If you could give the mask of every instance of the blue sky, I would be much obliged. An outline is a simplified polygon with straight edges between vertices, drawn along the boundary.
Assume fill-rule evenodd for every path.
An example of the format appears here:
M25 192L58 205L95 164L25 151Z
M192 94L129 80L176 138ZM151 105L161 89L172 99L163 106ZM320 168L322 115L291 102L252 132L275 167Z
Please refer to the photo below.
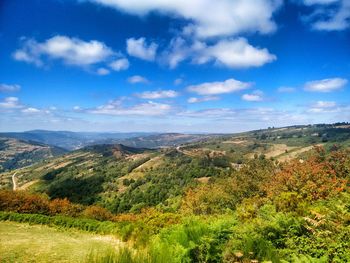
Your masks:
M35 129L84 131L124 131L191 132L234 132L276 126L344 121L350 121L350 0L195 0L191 1L147 0L5 0L0 2L0 131L19 131Z

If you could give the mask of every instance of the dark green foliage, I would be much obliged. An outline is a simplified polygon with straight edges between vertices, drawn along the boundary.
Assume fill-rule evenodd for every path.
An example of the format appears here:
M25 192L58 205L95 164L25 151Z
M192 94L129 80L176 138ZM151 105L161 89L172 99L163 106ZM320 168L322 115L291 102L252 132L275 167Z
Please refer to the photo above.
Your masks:
M103 185L104 179L102 176L92 176L84 178L78 178L65 176L60 178L56 181L50 184L46 192L51 198L67 198L71 201L77 203L88 205L92 204L98 201L98 193L103 191L102 183Z

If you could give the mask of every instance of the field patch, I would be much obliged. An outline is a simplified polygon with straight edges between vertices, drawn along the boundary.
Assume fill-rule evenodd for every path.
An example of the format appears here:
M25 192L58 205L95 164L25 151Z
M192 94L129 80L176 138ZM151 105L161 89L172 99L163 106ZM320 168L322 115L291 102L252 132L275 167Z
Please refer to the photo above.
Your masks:
M110 248L121 246L121 242L117 239L111 236L104 236L85 233L77 231L65 230L65 231L40 225L31 225L24 223L4 222L0 222L0 262L83 262L92 250L102 252Z

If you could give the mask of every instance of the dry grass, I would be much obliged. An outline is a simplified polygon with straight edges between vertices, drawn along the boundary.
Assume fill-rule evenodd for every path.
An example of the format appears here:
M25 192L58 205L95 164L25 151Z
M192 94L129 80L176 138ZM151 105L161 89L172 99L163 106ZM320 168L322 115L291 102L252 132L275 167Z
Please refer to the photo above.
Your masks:
M201 178L196 178L197 181L201 183L204 183L205 184L209 182L210 177L199 177Z
M293 150L297 148L298 147L292 147L288 146L285 144L274 144L265 154L265 155L267 158L276 157L285 153Z
M229 141L224 141L221 143L228 144L239 144L237 145L249 143L249 141L245 140L227 140Z
M314 145L301 148L298 149L290 152L287 154L283 155L278 158L279 161L282 162L288 161L295 158L300 154L311 150L316 146L321 146L324 144L316 144L318 145Z
M83 262L92 249L96 251L104 251L108 248L121 246L121 242L113 237L96 235L74 231L62 231L45 226L33 225L8 222L0 222L0 262Z

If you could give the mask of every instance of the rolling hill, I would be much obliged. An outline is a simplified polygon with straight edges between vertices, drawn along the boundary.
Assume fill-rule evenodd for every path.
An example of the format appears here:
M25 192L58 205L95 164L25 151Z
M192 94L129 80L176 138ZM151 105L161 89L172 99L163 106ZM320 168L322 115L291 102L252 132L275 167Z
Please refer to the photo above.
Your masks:
M73 257L79 244L67 236L73 229L105 234L113 234L126 243L122 250L98 251L89 262L198 262L349 262L349 212L350 130L348 124L283 127L210 137L200 141L193 141L186 144L153 149L132 147L119 144L108 144L92 145L12 171L0 173L0 221L22 222L11 227L8 223L3 224L3 233L8 236L13 232L20 233L24 222L46 225L64 230L64 235L57 233L58 242L51 243L60 248L66 239ZM10 245L19 243L29 235L21 234L21 238L13 236L6 239L5 257L10 257L12 251L24 251ZM45 238L40 227L25 230L40 238ZM52 250L45 246L40 256L48 256ZM23 258L24 253L20 252L16 258ZM11 191L15 183L17 191ZM55 231L47 229L53 236ZM93 236L87 242L93 241Z
M32 130L34 131L0 133L0 137L12 138L21 140L41 143L58 147L68 150L74 150L82 148L86 146L100 144L122 144L128 146L142 148L154 148L177 145L185 143L203 140L214 136L216 135L191 134L169 133L152 133L142 132L120 133L109 133L87 132L52 131L40 130Z
M66 152L64 149L57 147L47 145L40 143L29 141L24 141L11 138L0 137L0 171L10 170L30 165L34 163L39 161L57 156L62 154Z
M315 146L321 146L327 149L334 147L348 148L350 144L350 128L337 125L312 125L310 126L296 126L280 128L272 128L244 133L218 136L202 136L200 141L195 137L175 134L147 136L146 142L139 138L136 146L145 146L152 139L152 146L161 140L162 144L166 141L170 144L182 142L184 137L191 142L176 147L172 146L154 149L132 147L120 144L108 144L92 145L40 163L22 169L0 174L0 188L12 188L12 176L15 172L18 188L47 193L51 198L66 197L71 201L86 204L92 204L97 203L112 210L121 212L138 210L143 207L159 205L173 206L186 187L227 175L240 168L253 159L260 158L283 162L297 158L301 159L306 158Z

